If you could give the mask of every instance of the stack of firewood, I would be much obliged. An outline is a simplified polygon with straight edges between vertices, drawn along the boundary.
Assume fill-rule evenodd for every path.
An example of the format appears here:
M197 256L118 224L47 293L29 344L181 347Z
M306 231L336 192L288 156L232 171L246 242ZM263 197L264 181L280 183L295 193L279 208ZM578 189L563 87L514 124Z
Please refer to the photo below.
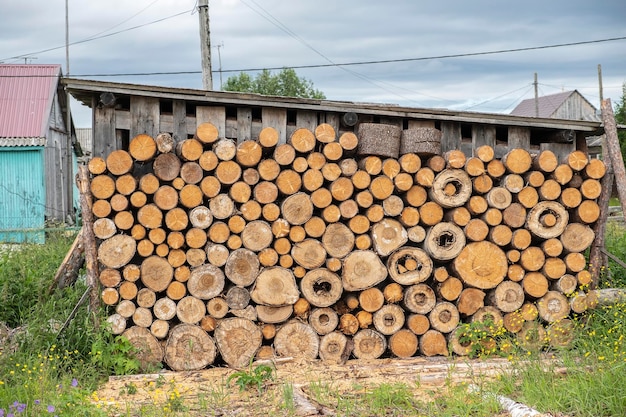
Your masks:
M278 143L278 131L266 126L257 139L237 143L222 137L211 123L202 123L193 138L175 143L167 132L154 137L141 134L131 139L128 149L90 160L93 230L100 243L98 249L103 302L112 309L109 321L115 334L123 334L139 347L144 362L165 362L172 370L201 369L220 359L231 367L246 366L252 357L289 356L341 361L347 358L410 357L416 355L468 354L470 348L457 330L469 321L487 321L518 335L521 343L544 343L546 333L553 344L566 344L568 316L585 311L593 300L578 290L591 281L583 253L595 237L590 225L599 218L598 198L606 166L577 150L561 162L549 149L533 154L524 149L511 149L502 159L495 159L493 147L481 146L471 158L456 150L439 155L440 131L426 127L403 130L393 125L361 124L357 133L338 134L332 126L322 123L313 131L297 128L286 143Z

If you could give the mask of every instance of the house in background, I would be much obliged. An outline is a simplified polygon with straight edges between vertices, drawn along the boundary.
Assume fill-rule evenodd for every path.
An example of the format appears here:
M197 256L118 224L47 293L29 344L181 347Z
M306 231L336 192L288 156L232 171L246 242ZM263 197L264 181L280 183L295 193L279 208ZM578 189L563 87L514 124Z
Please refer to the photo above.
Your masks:
M45 238L44 228L47 222L64 222L74 219L74 169L71 122L67 120L67 98L60 80L62 75L60 65L28 65L0 64L0 179L0 242L43 242Z
M563 92L524 100L512 110L511 115L527 117L535 117L552 118L574 120L601 121L596 108L581 94L576 90ZM587 138L588 154L593 158L600 158L602 151L602 136L592 136Z

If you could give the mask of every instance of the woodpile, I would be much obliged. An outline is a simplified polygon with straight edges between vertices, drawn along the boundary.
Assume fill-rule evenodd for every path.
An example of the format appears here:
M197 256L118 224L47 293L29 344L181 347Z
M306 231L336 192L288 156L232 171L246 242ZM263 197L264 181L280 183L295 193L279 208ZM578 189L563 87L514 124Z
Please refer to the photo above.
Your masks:
M590 282L584 252L595 238L591 226L599 217L598 197L605 166L576 150L561 162L549 149L533 154L524 149L512 149L498 160L490 146L480 146L472 157L455 150L440 156L440 132L430 127L405 130L392 125L362 124L356 133L339 133L329 124L295 130L287 143L278 143L279 134L271 127L264 128L257 139L238 143L223 137L211 123L201 123L194 137L175 143L166 132L154 138L142 134L131 139L127 150L115 150L105 159L95 157L90 162L93 230L99 244L101 299L112 310L109 319L113 332L127 336L139 349L144 362L164 362L173 370L201 369L220 360L232 367L243 367L254 357L288 356L341 362L350 357L373 359L388 355L399 357L468 354L457 331L462 323L487 320L519 336L521 344L546 342L538 334L550 335L553 324L566 322L571 314L584 312L590 304L579 288Z

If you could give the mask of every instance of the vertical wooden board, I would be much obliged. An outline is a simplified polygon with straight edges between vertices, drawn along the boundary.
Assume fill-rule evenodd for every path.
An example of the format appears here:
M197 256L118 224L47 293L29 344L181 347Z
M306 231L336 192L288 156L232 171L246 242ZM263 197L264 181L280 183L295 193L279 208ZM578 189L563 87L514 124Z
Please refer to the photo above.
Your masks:
M510 126L508 129L508 150L519 148L530 149L530 130L525 127L520 127Z
M546 150L550 150L556 155L557 159L560 163L566 163L568 155L575 150L576 146L574 143L540 143L540 151Z
M296 128L307 128L313 132L317 126L318 122L317 113L312 111L302 110L298 110L296 116Z
M576 149L581 151L585 153L585 154L589 154L589 149L587 143L587 136L585 132L577 132L576 135Z
M154 137L160 132L158 132L160 125L160 106L158 98L147 97L131 96L130 99L130 114L131 118L130 133L131 138L139 134L147 134Z
M173 126L172 137L176 143L177 143L188 138L187 122L186 105L185 100L173 100L172 104L173 108Z
M472 140L473 150L477 149L478 147L486 145L490 146L494 148L496 144L496 130L495 126L492 126L475 124L472 127Z
M94 119L93 144L94 156L105 158L112 152L117 149L118 149L116 141L116 126L115 109L110 107L108 108L103 107L99 108L95 107L94 110Z
M473 144L469 142L462 142L460 145L459 149L468 157L472 156L473 154Z
M408 129L419 128L435 128L435 122L430 120L408 120Z
M380 123L383 124L393 125L398 126L401 128L403 127L403 122L401 118L393 117L380 117Z
M339 114L335 113L324 113L320 115L320 123L324 122L332 126L337 134L337 139L340 135L339 134L341 123L341 118Z
M220 139L225 138L226 126L226 111L225 107L221 106L198 106L196 109L196 121L197 125L207 122L212 123L218 130L218 136Z
M459 123L455 122L442 122L441 125L442 134L441 143L441 147L442 153L452 150L456 150L461 148L461 141L462 137L461 132L461 127Z
M262 107L262 127L272 127L278 131L279 135L279 139L278 143L281 144L286 143L287 133L287 114L286 109L274 108L270 108Z
M239 144L246 140L250 140L252 136L252 112L251 108L243 108L239 107L241 108L237 108L237 143Z

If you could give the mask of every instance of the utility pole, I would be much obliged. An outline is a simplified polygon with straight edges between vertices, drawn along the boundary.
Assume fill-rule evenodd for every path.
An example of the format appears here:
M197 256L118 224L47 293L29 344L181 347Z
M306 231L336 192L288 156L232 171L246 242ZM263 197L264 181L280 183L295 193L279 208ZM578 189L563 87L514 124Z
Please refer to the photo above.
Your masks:
M211 48L210 37L209 14L209 0L199 0L198 4L200 25L201 57L202 68L203 88L206 90L212 90L213 88L211 68Z
M223 87L222 78L222 68L221 57L220 48L224 46L223 42L217 45L218 53L219 72L220 80L220 91L221 91Z
M534 97L535 109L535 117L539 117L539 112L538 93L538 77L536 71L534 74L534 93L535 99Z
M602 71L601 64L598 64L598 71L599 91L599 95L600 103L602 103L603 99L603 88L602 75Z

